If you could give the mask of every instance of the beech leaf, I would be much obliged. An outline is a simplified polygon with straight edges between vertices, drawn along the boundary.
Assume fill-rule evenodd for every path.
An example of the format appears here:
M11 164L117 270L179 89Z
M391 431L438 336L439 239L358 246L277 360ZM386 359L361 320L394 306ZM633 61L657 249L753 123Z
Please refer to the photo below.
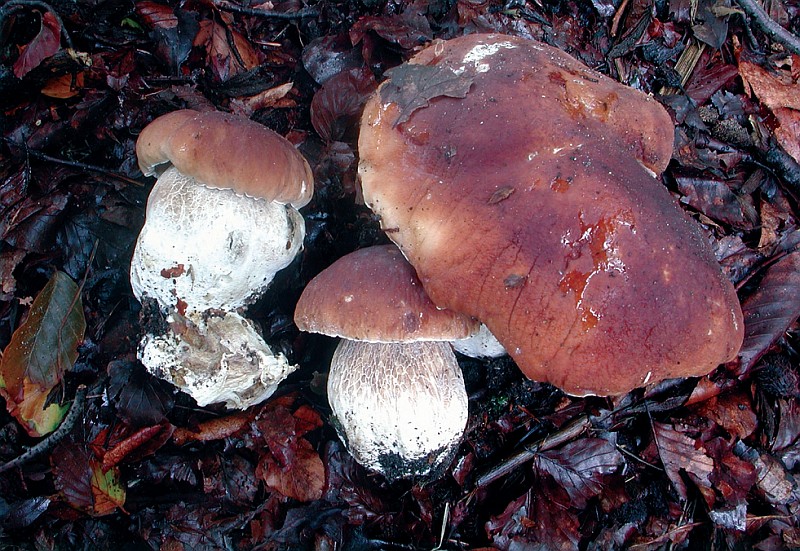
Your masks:
M623 464L623 458L621 454L611 442L601 438L584 438L567 444L558 450L545 452L536 457L536 467L551 475L568 493L572 505L578 508L585 508L589 500L603 491L603 477L613 473Z
M742 303L745 331L744 341L739 354L741 361L740 373L746 373L777 339L781 337L800 315L800 250L787 255L773 265L769 267L757 290Z
M104 470L97 459L89 455L83 447L71 442L64 442L55 448L51 457L55 486L70 506L88 513L93 516L103 516L113 512L124 504L126 497L125 486L119 481L119 473L116 468Z
M22 47L20 54L13 66L14 75L18 78L21 78L33 69L37 67L43 60L57 53L60 47L60 39L61 27L54 15L49 12L44 12L41 17L41 24L40 29L36 36L26 45Z
M689 498L688 489L680 472L685 471L696 484L700 490L712 488L711 475L714 470L714 460L707 455L704 447L698 445L695 439L677 430L674 426L662 423L654 422L654 433L656 437L657 450L667 475L681 498L685 500Z
M65 372L71 369L78 356L77 347L83 338L86 325L84 317L79 287L64 272L56 272L32 303L27 319L14 332L0 362L0 393L6 398L9 412L14 415L32 436L40 436L55 429L66 408L61 408L61 413L57 413L58 404L53 404L44 411L43 406L52 390L62 379Z
M429 105L430 101L438 97L443 96L454 98L464 98L469 91L473 81L472 77L458 74L447 66L431 66L415 64L404 64L385 72L390 79L381 90L381 99L385 102L396 103L401 111L393 126L406 122L415 111Z

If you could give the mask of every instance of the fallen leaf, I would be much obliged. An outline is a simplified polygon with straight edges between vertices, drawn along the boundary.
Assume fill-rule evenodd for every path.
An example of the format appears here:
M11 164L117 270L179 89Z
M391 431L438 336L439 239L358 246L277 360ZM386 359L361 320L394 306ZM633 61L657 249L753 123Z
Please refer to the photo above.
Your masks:
M590 499L600 494L603 490L603 478L617 470L623 463L622 455L612 443L602 438L584 438L568 443L558 450L544 452L537 456L535 464L541 470L547 473L566 490L572 505L580 509L585 508Z
M492 542L497 548L505 550L530 549L555 550L576 550L580 541L580 525L577 514L571 509L569 499L562 488L549 476L545 475L538 480L535 487L519 498L509 503L502 514L492 518L485 526L487 534Z
M744 341L739 354L741 364L739 374L747 373L776 340L781 337L800 315L800 250L787 255L768 268L756 291L742 302L745 331Z
M319 455L307 440L300 438L293 443L292 458L291 462L281 465L269 454L263 455L256 471L257 476L263 480L269 488L287 497L301 501L312 501L322 498L325 482L325 468Z
M95 449L100 451L99 456L102 461L101 467L105 472L119 464L125 462L134 462L154 453L159 449L170 439L175 427L165 420L160 424L133 431L121 424L117 427L123 427L125 433L118 435L112 447L108 450L103 444L108 437L108 433L103 430L95 440Z
M758 425L758 420L750 402L749 395L744 392L733 392L711 398L699 404L697 408L697 413L712 420L724 429L733 437L740 439L745 439L755 431Z
M740 59L739 66L739 73L743 80L747 89L772 111L779 124L774 130L775 138L781 145L796 161L800 161L800 113L800 84L795 76L787 71L771 73L760 66L747 60Z
M58 445L53 451L51 457L55 486L70 506L83 511L93 516L101 516L109 514L122 507L126 498L125 486L119 481L119 473L117 469L103 470L98 460L90 456L83 446L69 440Z
M51 12L45 11L41 15L40 29L36 36L27 44L20 48L20 54L13 66L14 75L18 78L21 78L39 65L41 61L55 54L60 48L60 39L61 27L56 18Z
M203 19L200 23L200 29L194 40L194 45L205 49L209 66L218 79L223 82L242 72L256 67L259 63L258 55L249 41L238 32L215 21Z
M387 103L396 103L399 108L399 115L393 126L406 122L415 111L429 105L430 101L438 97L464 98L469 91L473 81L472 77L457 74L447 66L432 66L416 64L404 64L385 72L389 79L381 89L381 100Z
M46 96L54 98L63 99L70 98L76 96L84 86L84 72L79 72L76 74L67 74L52 79L41 89L41 93Z
M704 448L693 438L677 430L675 426L663 423L655 422L653 424L657 451L669 479L682 499L686 501L690 495L681 473L683 471L687 473L701 491L710 489L712 485L710 477L714 469L714 462L705 452ZM703 496L713 505L714 499L713 493L703 492Z
M110 401L115 404L118 415L129 425L135 428L159 424L166 418L166 414L170 412L174 404L174 400L165 382L148 374L140 364L122 360L110 361L107 367L109 378L108 396Z
M30 308L27 319L15 331L0 361L0 393L6 398L8 409L26 429L31 436L40 436L54 430L66 409L55 404L42 408L51 391L60 383L65 372L71 369L78 356L77 347L83 339L86 326L79 288L65 273L57 271L37 296Z
M318 134L327 141L341 141L343 137L354 134L357 130L358 119L364 104L377 85L373 75L367 68L361 67L342 72L328 79L315 94L312 100L310 108L311 122Z

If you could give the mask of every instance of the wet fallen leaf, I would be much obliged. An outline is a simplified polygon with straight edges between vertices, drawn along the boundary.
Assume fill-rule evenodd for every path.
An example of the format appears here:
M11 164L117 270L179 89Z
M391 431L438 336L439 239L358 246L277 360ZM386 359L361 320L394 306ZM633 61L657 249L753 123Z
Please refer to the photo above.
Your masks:
M471 77L456 74L452 69L444 66L431 66L415 64L405 64L385 72L390 79L381 89L381 98L384 102L397 104L399 108L399 115L394 125L402 124L407 121L416 110L426 107L432 100L438 97L464 98L472 85Z
M274 490L287 497L301 501L313 501L321 498L325 484L325 468L318 454L307 440L300 438L291 443L293 448L291 460L282 465L269 454L263 455L255 473L266 483L268 488Z
M41 61L55 54L60 48L60 42L61 26L51 11L44 11L41 16L41 20L39 32L36 35L29 43L20 48L20 55L13 65L13 70L16 77L21 78L41 63Z
M566 444L560 449L541 453L536 457L535 464L541 470L551 475L566 491L573 507L584 508L590 499L600 494L603 490L603 480L605 476L611 474L621 467L623 463L622 455L612 443L602 438L584 438Z
M61 381L65 372L71 370L78 356L77 348L83 338L86 325L79 287L65 273L56 271L32 304L26 321L16 329L0 361L0 392L6 399L8 409L32 436L40 436L54 430L67 409L56 404L44 405L50 393Z
M686 501L689 497L689 491L683 478L682 471L687 473L701 491L710 489L712 485L710 477L714 469L714 461L705 453L705 449L693 438L676 429L673 425L655 422L653 426L657 451L669 479L681 498ZM714 499L713 492L703 492L703 496L713 505Z
M536 482L536 487L510 503L502 514L492 518L486 525L487 534L496 547L504 550L527 549L568 550L577 550L580 539L579 529L580 525L577 515L571 510L569 499L562 488L550 477L546 475Z
M341 141L344 136L348 135L352 137L357 130L358 118L365 102L378 85L369 69L362 67L342 72L328 79L315 94L312 100L310 108L311 121L318 134L327 141Z
M90 456L82 446L69 440L58 445L51 457L55 485L68 504L93 516L101 516L109 514L122 507L126 498L125 487L121 484L118 469L103 470L98 460Z
M161 423L174 404L174 399L164 382L151 376L139 365L132 362L116 360L108 363L107 370L110 380L108 390L108 396L111 402L115 404L119 415L126 423L133 427L141 427Z
M787 255L768 268L756 291L744 300L742 307L744 316L745 332L744 342L739 354L741 365L739 373L747 373L776 340L781 337L800 315L800 250Z
M777 70L769 72L759 65L748 60L740 59L739 66L739 72L748 90L770 109L780 125L774 130L775 137L782 146L796 161L800 161L800 141L798 137L800 133L800 83L795 75L788 71Z

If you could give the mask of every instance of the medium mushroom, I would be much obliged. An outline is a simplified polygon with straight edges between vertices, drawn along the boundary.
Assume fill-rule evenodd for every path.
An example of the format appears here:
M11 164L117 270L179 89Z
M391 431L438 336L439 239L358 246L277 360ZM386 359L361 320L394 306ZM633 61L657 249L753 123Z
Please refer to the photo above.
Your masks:
M359 141L361 182L365 201L380 218L383 227L409 260L434 304L479 318L530 378L551 383L573 395L617 395L662 379L703 375L736 355L743 338L741 310L733 287L720 270L705 236L653 175L664 170L671 156L673 127L670 117L655 100L593 71L561 51L535 41L495 34L476 34L433 44L393 71L365 107Z
M283 355L273 355L253 324L236 312L262 295L278 271L288 266L301 248L305 232L304 220L297 209L308 203L313 192L313 175L303 156L283 137L255 122L225 113L181 110L157 118L142 131L136 145L139 166L144 174L159 176L147 201L146 220L137 241L131 265L131 286L138 300L153 299L167 317L168 327L159 333L144 336L138 355L147 368L192 394L200 405L222 401L231 407L246 407L267 397L284 377L294 370Z
M393 479L412 476L436 476L452 459L467 422L467 396L462 375L449 341L469 336L479 329L477 321L467 316L439 308L428 298L413 269L393 244L365 248L342 257L314 278L303 291L295 310L295 323L302 330L341 338L332 358L328 380L328 397L333 413L335 426L350 452L358 462Z
M305 232L304 222L297 210L309 202L313 192L313 175L303 156L284 138L258 123L225 113L181 110L157 118L142 131L136 145L139 166L145 175L159 175L148 200L145 224L138 238L131 267L131 282L135 294L156 299L161 306L200 312L211 308L231 310L245 305L262 294L278 271L288 266L301 248Z

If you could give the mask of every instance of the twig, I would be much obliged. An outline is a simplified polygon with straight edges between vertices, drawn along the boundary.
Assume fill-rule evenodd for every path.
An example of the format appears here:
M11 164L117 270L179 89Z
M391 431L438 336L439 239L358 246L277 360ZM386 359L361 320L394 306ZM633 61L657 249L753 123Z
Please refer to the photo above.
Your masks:
M53 157L44 153L31 149L8 138L4 137L2 139L11 147L22 148L28 156L38 160L78 169L84 171L92 172L104 175L130 185L141 187L143 183L105 168L90 164Z
M33 446L17 457L1 465L0 466L0 473L3 473L11 469L19 467L28 462L48 452L53 448L71 432L83 409L88 388L84 385L80 385L77 389L73 402L67 414L57 429L43 440Z
M244 7L233 4L223 1L217 1L213 3L221 10L247 15L276 19L292 20L313 17L317 17L320 12L316 9L307 7L293 12L285 12Z
M796 55L800 55L800 39L773 20L756 0L737 0L737 2L742 9L751 19L755 25L773 40L783 45L789 50Z
M573 440L592 427L591 421L587 415L581 415L567 423L556 432L526 447L521 451L514 454L479 477L476 483L477 487L483 487L497 480L534 458L538 453L555 448Z
M50 12L56 20L60 27L62 36L66 44L69 49L74 49L73 44L61 18L52 6L40 0L10 0L0 8L0 28L2 28L4 19L9 16L12 12L26 7L35 8L45 11Z

